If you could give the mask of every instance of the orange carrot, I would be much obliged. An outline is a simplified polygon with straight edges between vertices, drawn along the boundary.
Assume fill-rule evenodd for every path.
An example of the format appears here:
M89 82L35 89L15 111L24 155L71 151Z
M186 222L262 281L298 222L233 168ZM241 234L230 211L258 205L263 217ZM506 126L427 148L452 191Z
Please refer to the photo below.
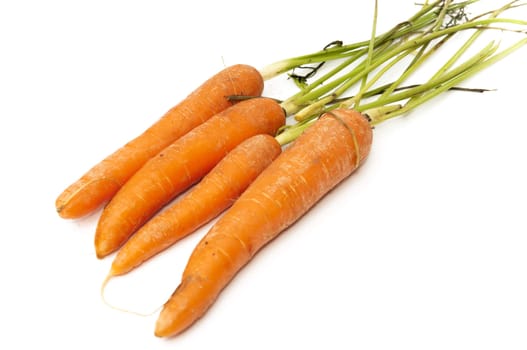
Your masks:
M260 134L247 139L234 149L208 174L193 188L171 207L156 216L149 221L131 237L119 250L112 264L109 276L121 275L128 272L148 259L162 251L189 234L218 215L233 203L236 199L249 185L281 152L281 147L275 138L266 134Z
M260 95L263 89L263 79L257 70L247 65L234 65L223 70L211 78L178 104L171 109L143 133L107 157L92 168L79 179L68 187L56 200L56 210L62 218L78 218L91 213L107 202L132 175L148 160L170 144L188 132L214 115L228 108L232 103L227 97L231 95L245 95L249 96Z
M116 250L154 214L177 195L187 189L205 175L230 151L244 140L252 136L265 133L274 135L279 128L285 124L284 112L278 103L269 98L252 98L238 103L213 117L170 145L150 160L125 183L103 210L96 230L95 239L96 254L100 259Z
M215 300L221 291L241 268L267 243L302 216L329 191L341 181L352 173L366 158L371 147L372 135L371 127L365 117L359 113L351 110L338 109L323 116L309 128L267 168L262 173L212 227L194 250L183 273L181 283L163 307L156 324L155 334L160 337L176 335L186 329L205 313Z

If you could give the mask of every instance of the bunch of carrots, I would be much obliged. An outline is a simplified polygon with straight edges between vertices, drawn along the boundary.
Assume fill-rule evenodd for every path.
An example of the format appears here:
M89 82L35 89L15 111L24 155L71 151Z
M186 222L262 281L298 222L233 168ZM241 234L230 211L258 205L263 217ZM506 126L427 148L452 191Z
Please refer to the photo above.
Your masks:
M235 275L259 250L302 216L328 192L349 176L367 159L373 140L373 126L405 113L447 90L472 90L460 88L459 83L527 44L527 21L500 17L505 11L523 5L515 1L469 19L464 8L478 0L436 1L420 5L419 10L406 21L381 34L376 33L377 3L371 34L368 40L350 44L335 42L314 53L277 62L259 70L244 64L227 67L204 83L142 133L93 167L64 191L56 200L57 213L63 218L74 219L90 214L104 206L95 231L95 249L98 259L116 253L107 278L125 274L212 220L218 218L192 252L176 290L162 308L155 327L155 335L162 337L175 335L185 330L204 314ZM411 75L448 41L460 33L467 33L468 37L447 62L425 81L416 85L404 85ZM511 46L498 52L499 45L492 42L465 59L469 49L484 31L490 30L515 33L524 37ZM299 92L284 100L262 96L265 81L285 73L299 86ZM388 74L398 77L391 83L379 85L379 80ZM346 96L354 88L355 94ZM301 76L298 71L309 72Z

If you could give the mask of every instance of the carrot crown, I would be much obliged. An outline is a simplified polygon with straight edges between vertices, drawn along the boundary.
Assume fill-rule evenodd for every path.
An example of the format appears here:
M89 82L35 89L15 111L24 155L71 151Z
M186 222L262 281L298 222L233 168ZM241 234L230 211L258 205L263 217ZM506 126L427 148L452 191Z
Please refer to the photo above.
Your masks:
M367 40L345 45L339 41L332 42L321 50L310 54L282 60L263 68L261 72L266 80L285 73L298 85L298 92L280 102L287 114L294 117L295 123L289 123L279 131L277 138L282 145L292 141L324 113L336 108L352 108L368 116L371 124L375 125L406 113L447 90L457 90L475 92L484 92L489 90L458 87L460 83L509 55L527 43L527 21L501 17L503 13L525 5L516 1L510 2L497 9L490 10L469 18L467 7L480 0L469 0L456 3L449 1L436 1L422 5L418 11L406 21L399 23L385 33L376 35L377 0L375 6L371 37ZM420 84L404 85L412 75L453 38L463 34L467 37L456 50L450 59L440 65L430 77ZM523 37L499 52L500 43L492 40L473 54L469 52L482 33L490 31L515 34ZM388 84L378 84L388 75L397 77ZM329 61L335 61L334 67L324 70L324 64ZM353 96L343 96L353 89L355 89ZM302 75L297 71L308 72Z

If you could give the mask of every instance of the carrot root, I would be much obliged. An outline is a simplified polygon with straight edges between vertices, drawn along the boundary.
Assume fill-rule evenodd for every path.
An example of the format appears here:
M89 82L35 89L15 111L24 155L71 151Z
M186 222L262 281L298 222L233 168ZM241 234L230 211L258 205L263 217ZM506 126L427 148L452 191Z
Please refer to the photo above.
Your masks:
M102 206L102 203L106 202L109 198L104 193L115 193L123 184L117 179L109 177L99 177L80 182L79 185L71 189L71 193L67 196L68 198L64 200L57 200L56 205L56 209L59 216L65 219L75 219L87 215Z
M204 315L223 289L243 266L248 263L259 250L302 216L328 192L353 172L366 158L370 151L372 139L372 130L366 118L360 113L349 110L334 110L322 117L310 127L266 169L262 173L212 227L195 248L185 268L180 285L165 304L159 316L156 326L155 334L160 337L173 336L185 330L198 319Z
M263 80L259 72L253 67L240 64L226 68L209 79L154 123L144 132L108 156L89 170L80 178L69 186L57 197L55 204L58 214L63 218L73 219L88 215L108 202L125 182L152 157L173 142L207 120L211 117L236 103L227 98L231 95L259 96L263 89ZM103 179L112 179L108 183Z
M112 275L123 275L194 231L217 216L235 201L235 200L250 184L281 152L281 146L275 138L266 134L260 134L246 140L231 151L200 182L173 205L150 220L134 234L130 238L119 250L112 263L111 270Z
M97 258L102 258L115 251L137 230L165 205L208 173L229 152L246 139L258 134L267 134L274 135L279 128L285 124L285 113L276 101L266 98L254 98L236 104L213 117L170 145L150 160L128 180L103 210L95 232L95 246Z
M148 317L153 315L159 311L162 307L162 305L161 305L154 310L150 312L146 313L139 312L132 310L116 306L107 301L106 297L105 296L105 291L107 286L111 279L116 276L109 273L105 278L102 283L100 290L100 295L101 299L105 305L112 309L117 311L134 315L142 317Z

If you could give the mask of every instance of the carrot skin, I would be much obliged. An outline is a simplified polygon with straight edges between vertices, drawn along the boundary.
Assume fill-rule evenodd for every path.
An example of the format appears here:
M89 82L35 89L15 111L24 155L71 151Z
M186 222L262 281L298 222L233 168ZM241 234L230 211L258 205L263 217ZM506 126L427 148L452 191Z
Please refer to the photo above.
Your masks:
M151 159L124 184L104 209L99 220L95 235L95 247L97 256L101 258L115 251L138 229L159 210L176 196L188 188L204 176L229 152L245 139L255 135L264 133L274 135L280 126L285 125L285 116L283 110L276 101L266 98L254 98L236 104L213 117L173 143Z
M200 182L171 207L151 219L128 240L119 250L112 263L110 276L123 275L153 256L164 250L217 216L234 202L249 185L281 152L281 146L274 137L266 134L259 134L244 141L230 152Z
M336 110L324 115L279 156L248 188L213 226L198 244L192 254L183 273L180 285L165 304L156 323L155 334L160 337L173 336L185 330L204 314L217 298L221 291L244 265L248 263L259 250L302 216L327 193L356 169L367 157L371 148L372 136L371 128L365 117L357 112L349 110Z
M79 179L63 191L57 198L55 203L58 214L63 218L78 218L90 214L108 201L136 171L152 157L173 142L216 114L224 110L234 104L226 97L233 95L259 96L263 90L263 79L257 70L250 66L241 64L228 67L215 75L205 82L182 101L171 109L144 132L104 159L89 170Z

